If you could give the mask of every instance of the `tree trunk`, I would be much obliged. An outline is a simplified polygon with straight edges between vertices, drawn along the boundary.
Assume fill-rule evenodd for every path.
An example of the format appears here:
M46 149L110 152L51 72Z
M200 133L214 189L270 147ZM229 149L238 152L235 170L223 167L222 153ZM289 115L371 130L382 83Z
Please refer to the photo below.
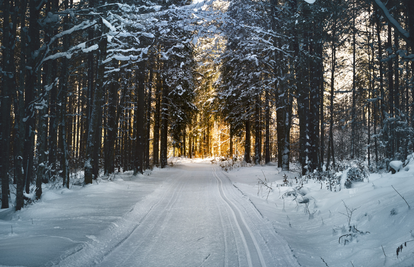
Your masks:
M324 113L324 106L323 102L324 98L324 75L323 52L323 48L322 41L320 41L315 44L315 62L314 60L315 67L314 76L313 80L314 84L310 89L315 90L311 94L311 109L313 113L313 137L311 137L312 141L313 151L313 157L312 161L318 169L318 170L322 170L322 166L324 162L323 148L324 144L323 143L324 129L323 125ZM322 23L320 20L317 20L315 32L315 38L318 40L322 40L323 36L323 32Z
M284 131L283 134L283 141L281 151L282 155L282 159L281 164L282 171L289 171L290 155L290 132L292 120L292 111L293 95L288 91L290 90L286 90L285 102L283 103L284 105L284 110L283 119L282 123Z
M149 68L150 69L148 81L148 91L147 95L146 114L146 133L145 158L145 169L150 169L150 145L151 115L152 96L153 76L153 72L154 64L155 56L151 57L151 60Z
M138 106L136 111L134 120L135 124L136 134L136 156L135 161L134 176L138 173L143 173L144 164L145 142L146 131L145 128L145 82L144 84L145 76L145 63L146 62L142 61L137 64L136 77L136 94L138 97Z
M302 63L303 65L307 61L300 57L298 65L296 65L297 73L297 78L296 82L297 86L297 94L298 96L297 100L298 104L299 130L299 161L302 167L302 175L306 174L308 167L308 122L309 118L308 114L309 110L309 85L307 81L308 78L306 65L302 67Z
M395 153L394 140L395 136L394 129L394 120L393 122L394 114L394 93L395 95L394 88L393 61L391 58L388 62L388 92L389 90L388 97L389 95L388 104L388 114L390 121L388 122L389 134L389 140L387 144L387 158L391 160L394 159ZM393 53L392 34L392 27L388 24L388 44L387 42L388 48L388 57L391 57Z
M58 137L57 138L58 132L58 109L63 108L58 103L57 93L58 89L55 83L50 91L49 95L50 99L49 104L49 112L48 116L50 120L49 123L49 131L47 141L49 142L48 146L49 150L49 155L48 153L49 160L47 168L50 168L51 173L49 174L54 178L56 178L57 165ZM57 76L58 69L57 64L57 60L52 60L50 69L51 73L51 80ZM58 0L52 0L48 2L49 8L51 8L51 12L54 14L58 12ZM50 28L46 30L48 34L48 38L51 38L59 32L57 30L52 23L52 25L48 25ZM57 49L57 44L52 44L52 49ZM46 177L42 178L45 179Z
M353 63L352 68L353 72L352 85L352 100L351 121L351 159L355 159L355 153L356 129L356 24L355 19L356 21L355 14L355 0L353 2L353 8L352 15L353 13L352 35L352 39L353 59Z
M376 16L377 20L376 22L378 45L378 59L380 78L379 76L380 86L379 90L380 92L380 103L379 107L380 109L379 111L381 115L381 119L380 122L382 128L384 121L386 117L386 112L387 110L385 104L384 83L384 73L382 57L383 57L382 52L383 54L381 39L381 24L380 20L378 16ZM384 138L386 142L388 139L386 131L384 134Z
M190 132L189 137L189 158L192 158L193 150L192 135Z
M21 49L20 58L21 60L20 65L19 88L15 97L17 101L15 105L16 122L16 126L15 143L15 168L17 185L16 192L16 210L19 210L24 204L24 199L23 194L25 182L24 175L24 164L23 166L24 150L25 125L24 121L25 113L25 104L24 95L25 89L26 61L27 38L26 34L25 15L27 4L26 0L21 0L20 20L20 28L24 30L21 31Z
M102 38L99 43L99 48L100 54L98 68L98 77L96 86L94 94L94 99L90 119L89 121L88 136L86 151L85 170L85 184L91 184L93 178L97 178L96 172L94 173L93 166L98 162L94 162L98 157L99 150L100 146L100 140L97 140L99 135L96 131L101 131L101 117L100 117L102 106L101 106L103 90L104 67L103 62L106 56L107 40L106 38Z
M400 89L400 83L399 79L400 75L399 66L399 57L398 52L395 53L394 68L394 89L395 93L394 100L394 113L396 118L401 117L402 115L402 110L400 104L400 94L403 95L403 90ZM395 153L399 153L400 151L401 140L403 140L402 136L401 136L396 128L398 127L394 122L394 141ZM399 39L398 35L396 31L394 31L394 43L395 51L399 51L400 47L399 46ZM407 155L406 156L404 152L401 159L405 159ZM401 152L403 151L402 149Z
M183 139L182 152L182 156L185 157L186 157L187 153L186 152L186 126L183 130Z
M118 146L118 156L117 161L119 173L121 170L121 166L124 172L126 169L125 160L124 162L126 150L125 132L126 130L126 120L125 116L126 100L125 100L127 93L127 83L124 83L120 86L122 86L121 90L121 95L118 107L116 111L116 121L119 122L120 127L116 129L119 135L118 142L117 148ZM116 124L116 127L118 127L118 124ZM115 134L115 139L116 137L116 132Z
M285 122L284 131L285 129L283 146L282 165L282 171L289 171L290 153L290 137L291 119L291 115L290 115L292 112L290 103L292 103L291 97L289 97L289 102L285 116Z
M67 105L68 79L68 60L65 56L62 60L62 67L60 85L61 83L61 89L58 97L60 104L60 111L59 138L61 153L60 161L61 175L63 179L63 186L69 188L69 160L68 158L69 154L67 142L67 131L66 127ZM63 38L63 50L68 52L70 44L70 35L65 35ZM63 21L63 30L69 29L69 20L67 14ZM68 0L63 1L64 9L69 9Z
M160 164L161 168L163 168L167 166L167 158L168 148L167 144L168 130L168 115L169 110L168 105L168 98L169 92L167 84L163 82L162 94L161 113L161 133L160 156Z
M317 49L314 49L316 45L310 49L314 55L316 59L310 59L310 73L309 102L309 108L308 112L309 116L308 127L309 137L307 142L309 143L309 148L308 171L311 172L319 167L318 161L319 161L318 153L319 149L319 98L320 88L321 84L319 79L321 70L320 69L322 64L319 63Z
M320 135L320 158L319 163L320 161L319 167L319 171L322 171L322 168L324 164L325 140L325 123L324 104L324 91L325 93L324 86L324 82L322 77L322 79L320 89Z
M231 123L229 126L230 127L229 134L229 151L230 149L229 154L230 158L233 159L234 152L233 151L233 131Z
M329 169L331 157L332 157L332 164L334 169L335 167L334 146L333 139L333 135L334 113L334 90L335 78L336 56L336 49L335 38L336 32L335 28L333 32L332 45L332 54L331 65L332 63L331 72L331 77L330 108L330 118L329 135L328 152L327 167L325 168Z
M369 79L368 90L368 96L369 100L374 98L373 93L373 77L372 73L373 69L373 59L371 56L371 45L372 41L371 37L371 33L367 26L366 32L368 33L367 43L368 57L368 67L369 65L368 74ZM371 102L368 102L367 108L368 110L367 136L367 154L368 166L370 169L371 165L371 132L372 110L373 110ZM371 12L371 8L369 8L369 15Z
M108 100L108 110L106 130L106 137L104 142L105 154L105 162L104 166L105 170L105 174L108 175L113 174L115 170L115 146L116 138L118 130L118 123L119 113L117 113L118 93L118 89L119 85L118 82L119 78L119 74L117 73L112 75L111 80L109 86L108 95L109 93ZM114 67L118 67L117 63L113 63L117 66Z
M85 184L92 183L93 175L94 170L93 169L94 149L97 128L90 129L94 126L96 127L100 124L96 121L93 121L99 114L98 108L96 108L95 98L100 104L101 99L96 99L93 93L98 92L98 87L95 87L95 59L94 52L90 51L87 57L87 78L88 82L87 93L87 100L86 125L86 139L85 149L86 153L85 162ZM88 37L89 41L86 43L89 47L93 45L93 40L95 36L94 27L91 27L88 31ZM89 0L89 6L92 10L95 4L93 0Z
M26 73L25 107L26 127L25 132L24 155L23 164L25 168L25 174L26 192L29 192L30 184L34 177L33 166L35 138L35 111L33 107L33 104L35 100L35 95L36 91L41 91L40 80L38 76L38 71L36 68L37 59L35 55L40 46L40 26L38 22L39 14L39 1L29 1L29 5L30 13L28 39L31 43L27 46L26 55L27 55L28 69ZM40 198L42 192L41 187L43 176L36 175L36 197ZM36 156L40 156L38 152ZM40 161L38 159L38 166Z
M245 122L245 146L244 161L247 163L251 163L251 144L250 121L248 118Z
M266 90L265 95L265 121L266 125L265 132L265 164L269 163L270 161L270 106L269 102L270 102L269 92L270 91Z
M160 131L161 109L161 89L162 85L161 72L161 65L159 60L156 77L157 75L156 82L157 82L156 87L155 98L156 96L156 102L154 118L154 127L153 132L154 130L153 145L153 163L155 166L159 166L159 151Z
M36 199L40 199L42 193L42 189L41 185L43 180L45 179L47 164L46 144L47 140L47 134L46 130L47 124L46 114L47 110L47 106L39 107L38 122L38 132L37 136L36 149L38 160L37 174L36 187ZM45 94L46 90L42 90L41 97L39 101L46 99L47 95ZM44 82L47 83L49 81L47 80ZM42 87L48 86L46 84ZM46 100L45 103L49 103ZM50 77L49 74L46 75Z
M3 23L3 41L2 45L3 53L3 73L2 77L1 102L1 150L0 154L1 162L0 161L1 169L0 173L2 188L2 208L9 208L9 179L8 175L9 167L10 138L11 122L11 114L10 116L13 88L13 84L14 74L11 70L11 62L14 61L13 56L13 46L11 32L11 24L9 19L10 15L10 4L9 0L3 0L3 14L4 18Z
M260 107L261 103L260 98L260 94L258 94L257 98L256 96L255 115L255 150L254 163L255 165L259 165L260 164L261 156L260 135Z
M287 129L285 129L286 125L286 120L287 110L286 112L287 106L287 95L288 93L286 88L283 88L282 82L279 82L276 89L276 123L277 123L276 127L277 133L278 163L278 167L282 167L283 156L286 137L285 134Z

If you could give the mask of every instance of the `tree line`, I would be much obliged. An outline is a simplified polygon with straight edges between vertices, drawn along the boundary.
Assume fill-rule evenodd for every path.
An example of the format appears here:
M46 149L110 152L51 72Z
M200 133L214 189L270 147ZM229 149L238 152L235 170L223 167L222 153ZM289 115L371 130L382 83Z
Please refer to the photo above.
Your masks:
M70 187L70 174L82 170L84 174L84 183L88 184L98 177L100 169L109 176L117 169L121 171L132 170L136 173L142 173L153 165L165 167L167 163L167 149L172 144L183 143L185 128L197 109L193 103L196 83L193 36L197 33L197 21L203 20L190 15L187 1L109 1L91 0L87 1L59 0L4 0L1 5L1 77L0 164L2 208L8 208L11 195L15 195L15 210L22 209L28 194L35 191L36 199L41 197L43 183L61 181L61 186Z
M414 5L412 1L388 1L384 4L381 0L365 1L343 0L330 1L318 0L313 3L299 0L282 0L260 1L235 0L230 1L223 30L227 39L227 45L221 57L221 76L217 83L218 103L224 119L231 125L234 134L245 136L245 161L257 164L262 160L267 163L274 154L277 158L278 166L289 171L289 162L300 162L302 174L336 168L339 160L365 160L372 170L387 168L391 160L405 160L413 150L413 91ZM277 138L276 152L268 148L271 138ZM269 127L276 128L277 136L271 136Z
M11 196L15 194L15 210L21 210L29 193L35 192L37 200L42 196L42 184L59 181L61 186L70 187L70 173L83 171L85 185L92 182L102 170L108 177L118 170L140 173L155 166L166 167L169 150L184 156L212 156L215 126L223 124L229 129L228 148L220 153L231 156L240 150L236 137L243 145L244 161L257 164L275 159L283 170L289 170L289 162L300 162L303 174L317 170L335 168L342 159L365 159L372 168L386 168L388 161L405 158L413 151L412 130L414 117L413 94L414 3L410 0L394 1L317 0L312 5L302 0L280 0L258 1L239 0L192 3L185 0L161 1L41 0L3 0L1 4L0 101L0 172L2 208L9 208Z

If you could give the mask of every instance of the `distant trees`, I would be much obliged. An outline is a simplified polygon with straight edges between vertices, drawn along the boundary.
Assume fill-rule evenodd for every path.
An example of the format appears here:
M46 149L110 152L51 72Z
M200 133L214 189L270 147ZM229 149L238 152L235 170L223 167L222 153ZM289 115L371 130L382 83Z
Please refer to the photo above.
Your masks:
M272 89L272 66L275 62L272 55L277 47L273 47L272 39L275 33L268 31L269 20L268 11L260 2L241 1L232 1L227 11L226 21L223 28L227 41L227 45L221 57L221 78L218 84L218 99L226 121L231 125L231 129L236 132L244 131L245 149L244 160L251 163L251 135L254 131L254 163L259 164L262 158L263 151L262 146L262 132L265 128L261 125L269 126L270 122L270 108L274 95ZM270 161L270 131L265 131L267 141L266 158Z

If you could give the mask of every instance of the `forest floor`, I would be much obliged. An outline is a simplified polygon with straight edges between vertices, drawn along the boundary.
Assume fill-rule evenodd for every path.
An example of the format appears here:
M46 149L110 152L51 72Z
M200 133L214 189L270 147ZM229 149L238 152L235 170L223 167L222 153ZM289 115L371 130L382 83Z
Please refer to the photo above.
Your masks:
M210 160L194 160L174 158L172 166L164 169L155 169L142 175L133 176L131 172L121 173L109 178L99 178L93 185L81 186L82 174L78 175L70 189L56 188L45 185L42 199L15 213L12 208L0 211L0 266L269 266L414 266L414 213L399 194L403 196L409 205L414 205L414 163L410 163L402 170L394 174L372 174L363 182L357 183L351 188L334 192L327 190L319 181L309 180L299 187L296 183L297 172L284 173L272 165L264 166L242 167L236 164L223 170L218 164L211 164ZM284 174L289 182L284 186ZM345 171L342 176L342 185L346 177Z

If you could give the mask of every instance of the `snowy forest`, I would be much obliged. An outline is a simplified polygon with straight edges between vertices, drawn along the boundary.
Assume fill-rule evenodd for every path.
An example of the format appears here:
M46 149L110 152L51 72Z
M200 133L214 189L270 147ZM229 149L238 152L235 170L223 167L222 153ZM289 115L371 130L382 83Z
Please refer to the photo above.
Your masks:
M300 164L302 174L339 168L343 160L354 160L364 163L371 172L390 169L389 163L395 160L404 161L414 150L414 86L414 1L410 0L315 0L281 0L259 1L240 0L193 2L186 0L122 0L118 1L84 0L2 0L0 12L1 74L0 88L1 112L0 125L1 207L19 210L25 205L25 195L34 190L37 199L42 197L42 183L57 182L69 189L72 174L84 170L84 184L89 184L100 175L110 176L117 172L133 170L136 175L156 166L167 167L169 157L178 156L190 158L225 157L256 164L274 162L285 171L292 164ZM10 203L11 194L15 194L15 203Z

